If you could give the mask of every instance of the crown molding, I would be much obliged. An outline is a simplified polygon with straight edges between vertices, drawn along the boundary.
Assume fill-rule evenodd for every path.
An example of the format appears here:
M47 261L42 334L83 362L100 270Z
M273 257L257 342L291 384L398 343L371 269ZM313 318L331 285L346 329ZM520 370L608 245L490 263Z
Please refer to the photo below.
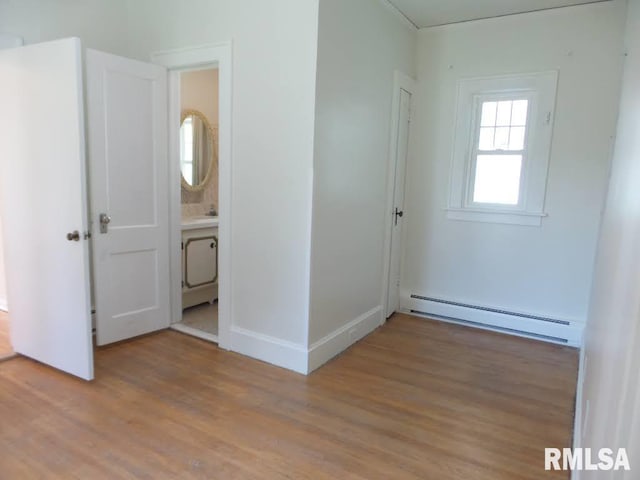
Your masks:
M418 31L419 27L414 23L397 7L389 0L378 0L379 5L380 4L396 18L401 21L404 25L414 31Z

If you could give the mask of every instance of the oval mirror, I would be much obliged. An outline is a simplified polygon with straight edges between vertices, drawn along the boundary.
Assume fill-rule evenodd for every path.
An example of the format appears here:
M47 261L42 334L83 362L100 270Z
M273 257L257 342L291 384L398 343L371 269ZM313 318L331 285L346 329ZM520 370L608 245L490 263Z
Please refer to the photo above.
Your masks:
M213 164L216 158L213 130L206 117L200 112L193 110L185 110L182 115L180 131L180 164L182 175L182 186L191 191L201 191L205 186L211 175Z

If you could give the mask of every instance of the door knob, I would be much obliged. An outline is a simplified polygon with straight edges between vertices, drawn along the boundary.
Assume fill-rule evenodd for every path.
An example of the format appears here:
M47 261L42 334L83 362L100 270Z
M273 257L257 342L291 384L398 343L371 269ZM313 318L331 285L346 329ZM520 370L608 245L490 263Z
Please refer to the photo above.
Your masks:
M404 212L403 211L399 211L398 208L395 208L395 225L399 224L398 223L398 217L402 218L404 214Z
M100 234L104 234L108 233L108 224L110 223L111 219L109 215L105 213L101 213L99 216L100 230Z
M76 230L72 232L67 234L67 240L69 241L73 241L78 242L80 239L80 235L79 231Z

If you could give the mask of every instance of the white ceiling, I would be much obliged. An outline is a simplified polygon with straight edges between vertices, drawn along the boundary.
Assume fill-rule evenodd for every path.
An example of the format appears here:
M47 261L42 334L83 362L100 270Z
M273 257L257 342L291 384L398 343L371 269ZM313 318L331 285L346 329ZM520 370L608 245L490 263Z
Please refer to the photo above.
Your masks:
M414 24L420 28L507 15L569 6L581 4L596 3L609 0L387 0Z

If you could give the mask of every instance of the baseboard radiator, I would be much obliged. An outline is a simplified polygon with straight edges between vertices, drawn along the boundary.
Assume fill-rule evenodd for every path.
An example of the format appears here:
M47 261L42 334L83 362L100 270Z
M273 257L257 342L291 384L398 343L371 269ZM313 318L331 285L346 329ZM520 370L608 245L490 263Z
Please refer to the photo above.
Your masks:
M509 334L528 337L544 341L578 347L582 345L582 335L583 327L581 323L569 320L559 319L489 307L412 294L409 298L403 301L403 310L407 312L444 321L457 323L479 328L489 329Z

